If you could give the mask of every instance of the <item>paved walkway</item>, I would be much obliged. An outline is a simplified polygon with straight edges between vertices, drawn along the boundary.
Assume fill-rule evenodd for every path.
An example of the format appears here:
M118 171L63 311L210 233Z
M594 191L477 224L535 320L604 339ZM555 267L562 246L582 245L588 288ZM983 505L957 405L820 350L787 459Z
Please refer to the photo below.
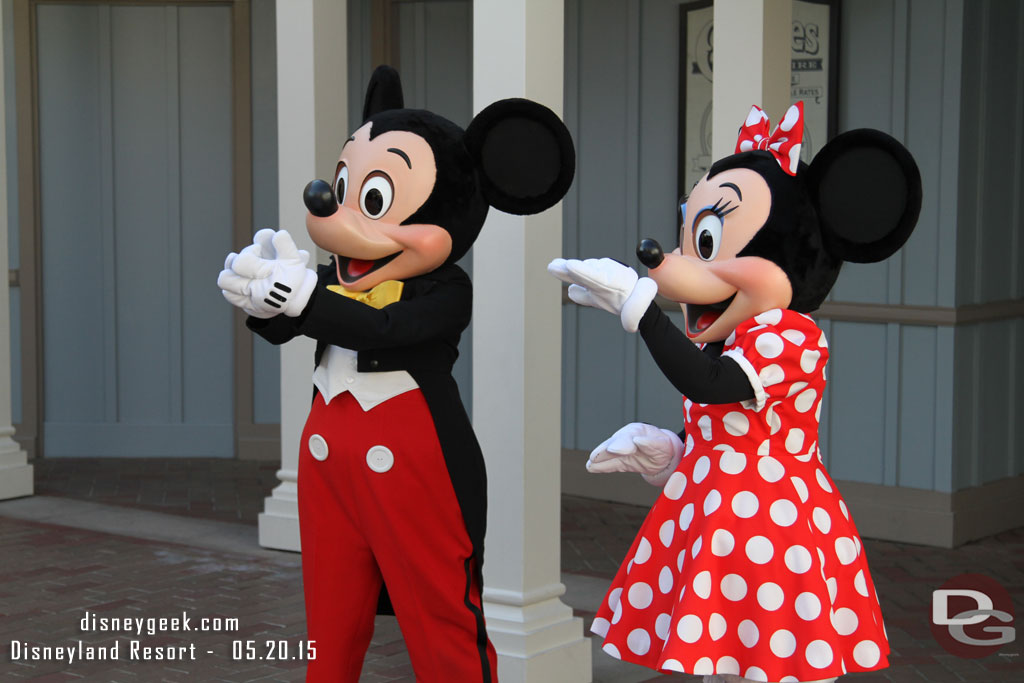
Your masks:
M305 632L299 556L257 547L255 519L263 498L274 484L274 465L230 461L97 459L37 461L37 496L0 503L0 676L3 680L128 682L193 681L302 681L304 664L297 656ZM868 540L865 544L882 602L893 651L889 670L845 677L850 683L933 681L1024 681L1024 636L994 655L970 661L946 654L932 638L929 627L931 591L956 574L975 572L995 578L1013 594L1017 615L1024 613L1024 528L950 550L943 550ZM565 496L562 507L562 561L567 603L588 622L647 510ZM414 678L395 619L380 617L360 682L412 682ZM119 645L117 661L12 661L13 648L76 646L81 639L84 652ZM665 676L609 658L593 642L595 683L700 680L689 676ZM141 634L100 631L100 622L81 624L86 612L102 618L189 616L190 631L143 627ZM195 656L195 660L131 661L133 642L154 654ZM238 619L238 630L200 630L202 619ZM277 657L255 662L246 652L250 640L255 655Z

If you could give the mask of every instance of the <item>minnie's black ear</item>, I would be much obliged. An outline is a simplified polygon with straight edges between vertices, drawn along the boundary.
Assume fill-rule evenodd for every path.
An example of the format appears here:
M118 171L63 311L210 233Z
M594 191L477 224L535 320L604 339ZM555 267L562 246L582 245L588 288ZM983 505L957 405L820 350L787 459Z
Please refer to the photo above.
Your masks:
M889 257L905 243L916 224L921 207L922 193L920 173L913 158L903 145L887 134L871 129L860 129L841 134L828 143L813 160L807 172L807 184L811 199L819 214L823 239L826 249L836 257L848 261L862 263L881 261Z
M385 65L381 65L376 68L371 77L368 85L363 108L363 123L375 114L386 110L403 108L404 104L401 82L397 71L392 67Z
M477 115L466 130L464 141L479 170L482 192L489 205L506 212L521 215L538 213L556 204L568 190L573 180L575 168L575 151L569 131L556 114L543 105L524 99L506 99L491 104Z

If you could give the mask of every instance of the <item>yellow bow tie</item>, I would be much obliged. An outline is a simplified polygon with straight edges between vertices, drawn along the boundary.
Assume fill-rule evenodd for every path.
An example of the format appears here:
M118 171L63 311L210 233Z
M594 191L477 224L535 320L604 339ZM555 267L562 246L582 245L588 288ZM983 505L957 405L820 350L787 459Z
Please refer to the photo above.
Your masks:
M404 287L404 282L396 280L388 280L379 284L367 292L355 292L347 290L339 285L328 285L327 289L333 292L358 301L378 309L399 301Z

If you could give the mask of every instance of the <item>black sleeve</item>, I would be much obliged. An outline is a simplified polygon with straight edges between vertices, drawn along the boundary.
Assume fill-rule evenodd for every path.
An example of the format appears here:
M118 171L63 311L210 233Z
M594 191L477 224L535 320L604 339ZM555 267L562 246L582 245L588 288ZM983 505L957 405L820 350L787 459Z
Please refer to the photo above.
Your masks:
M692 401L699 403L716 404L733 403L755 398L755 392L749 380L737 362L728 357L716 357L703 352L679 330L653 301L639 323L639 331L658 367L675 388Z

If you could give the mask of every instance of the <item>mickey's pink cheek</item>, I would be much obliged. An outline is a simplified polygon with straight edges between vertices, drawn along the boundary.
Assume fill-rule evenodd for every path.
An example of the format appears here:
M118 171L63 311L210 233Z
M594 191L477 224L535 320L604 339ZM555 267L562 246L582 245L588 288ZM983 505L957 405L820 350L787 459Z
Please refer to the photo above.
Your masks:
M446 260L452 249L452 240L450 234L440 226L432 225L413 225L411 226L400 226L390 233L391 238L403 246L406 251L415 252L427 260L442 262Z

